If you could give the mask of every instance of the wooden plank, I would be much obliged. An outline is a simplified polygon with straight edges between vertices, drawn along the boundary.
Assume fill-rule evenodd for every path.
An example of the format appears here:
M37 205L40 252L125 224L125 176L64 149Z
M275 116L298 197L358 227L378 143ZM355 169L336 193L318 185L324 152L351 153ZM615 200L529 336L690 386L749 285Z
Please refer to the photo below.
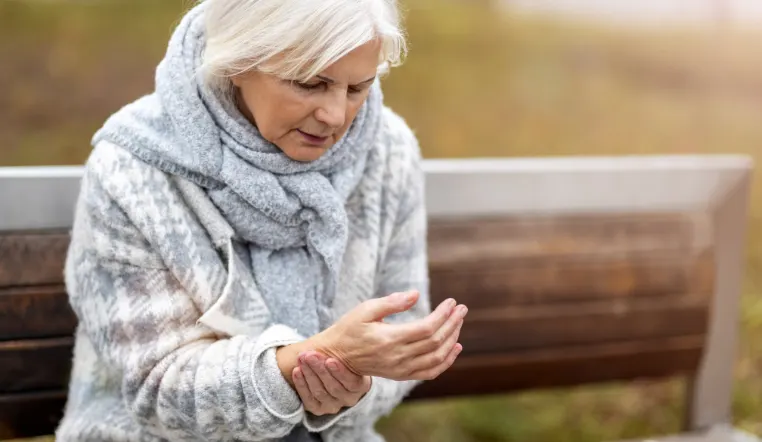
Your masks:
M451 218L434 217L430 219L429 236L434 253L450 256L458 262L469 256L477 256L483 259L495 257L516 257L562 255L578 255L586 253L648 251L656 249L688 249L698 245L705 245L710 238L706 218L700 214L680 213L668 214L623 214L586 214L550 216L471 217Z
M51 286L41 286L6 288L0 288L0 315L3 319L0 323L0 341L28 338L40 338L60 336L73 334L78 320L71 308L64 286L60 285Z
M451 368L435 380L426 382L414 389L408 400L430 399L452 396L486 395L541 388L573 386L594 382L628 380L640 378L657 378L689 374L696 370L702 355L704 336L687 336L665 339L637 341L611 344L535 350L501 355L479 356L467 356L459 358Z
M65 257L70 239L66 231L54 230L53 231L0 233L0 287L51 284L63 284L63 272Z
M59 389L67 387L70 375L73 345L72 337L38 340L28 340L0 342L0 393L10 393L37 390Z
M550 348L568 345L594 344L703 334L707 332L710 300L707 296L682 296L676 297L641 299L623 299L534 306L522 305L508 308L471 310L461 331L460 340L464 347L463 354L492 353L501 353L534 348Z
M641 296L656 297L689 292L698 293L711 293L713 286L713 258L709 251L693 257L677 252L670 256L666 253L657 253L641 257L582 257L564 260L545 259L488 261L443 265L437 261L437 255L430 255L431 294L437 300L451 297L459 300L468 298L472 308L492 308L520 304L580 301L584 300Z
M61 390L53 391L6 395L0 395L0 440L27 438L53 434L62 417L66 401L66 390Z
M492 308L523 303L540 303L636 296L655 296L685 293L711 293L714 287L714 261L708 221L700 217L674 216L641 216L625 217L600 215L585 217L440 220L432 220L429 237L429 258L432 296L437 300L452 297L458 299L468 297L472 308Z

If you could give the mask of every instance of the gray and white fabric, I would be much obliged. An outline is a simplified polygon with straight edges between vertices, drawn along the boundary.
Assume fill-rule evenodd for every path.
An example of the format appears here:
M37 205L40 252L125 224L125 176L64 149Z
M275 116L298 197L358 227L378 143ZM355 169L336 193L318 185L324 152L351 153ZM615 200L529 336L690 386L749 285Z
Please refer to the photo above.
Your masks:
M415 308L390 320L409 321L429 314L423 172L417 140L403 120L382 104L381 90L377 83L346 136L320 159L310 163L293 162L265 140L224 98L205 88L194 73L203 50L202 3L186 15L172 37L166 54L157 71L155 92L119 110L94 136L94 149L86 164L65 272L70 301L79 318L68 404L56 435L58 441L227 441L312 440L308 432L328 442L384 440L372 429L376 419L394 409L416 383L373 378L371 391L356 405L334 416L318 417L305 412L298 396L281 375L275 359L275 348L297 342L321 330L366 299L417 288L423 295Z

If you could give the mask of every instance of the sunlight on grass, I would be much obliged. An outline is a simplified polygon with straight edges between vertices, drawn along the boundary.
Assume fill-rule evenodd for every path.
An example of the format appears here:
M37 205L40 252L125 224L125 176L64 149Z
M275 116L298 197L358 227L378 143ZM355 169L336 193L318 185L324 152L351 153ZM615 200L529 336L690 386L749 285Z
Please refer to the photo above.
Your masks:
M426 157L601 155L668 153L745 153L762 162L762 38L749 34L718 35L693 31L665 31L646 35L570 23L495 14L478 3L416 0L407 2L411 53L406 63L384 80L387 103L407 119L418 135ZM0 65L0 81L14 86L0 95L0 165L81 163L90 151L89 138L105 117L125 103L150 90L154 66L162 54L173 24L189 2L180 0L133 0L129 2L0 2L0 58L13 61ZM673 432L679 428L682 409L682 382L666 381L536 392L475 400L457 400L402 406L379 425L392 441L598 441ZM742 341L735 401L736 425L762 435L762 242L762 178L758 174L754 184Z

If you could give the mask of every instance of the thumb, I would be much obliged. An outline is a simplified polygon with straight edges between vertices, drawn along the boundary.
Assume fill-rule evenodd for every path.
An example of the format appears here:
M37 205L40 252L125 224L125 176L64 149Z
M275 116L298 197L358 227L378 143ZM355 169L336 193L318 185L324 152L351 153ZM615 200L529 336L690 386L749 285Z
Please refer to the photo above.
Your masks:
M380 321L387 316L397 313L403 312L414 306L420 296L417 291L409 291L396 293L380 298L376 298L363 302L359 307L360 320L364 322L369 322Z

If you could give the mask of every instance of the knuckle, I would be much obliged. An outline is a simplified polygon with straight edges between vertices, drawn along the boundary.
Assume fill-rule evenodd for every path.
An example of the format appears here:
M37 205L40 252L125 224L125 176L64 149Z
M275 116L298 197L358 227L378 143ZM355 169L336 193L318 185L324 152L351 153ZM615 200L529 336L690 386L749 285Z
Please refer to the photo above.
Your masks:
M447 355L446 355L441 352L437 352L432 355L432 361L434 364L439 365L445 362L447 358Z

